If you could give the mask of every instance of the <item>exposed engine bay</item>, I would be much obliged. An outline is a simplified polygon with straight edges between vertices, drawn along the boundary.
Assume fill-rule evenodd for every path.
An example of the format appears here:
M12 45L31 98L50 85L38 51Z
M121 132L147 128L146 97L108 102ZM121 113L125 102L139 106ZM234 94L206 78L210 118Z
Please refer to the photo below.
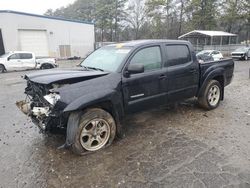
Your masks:
M16 102L17 107L25 114L30 117L33 122L39 127L42 132L52 131L56 130L65 130L67 124L68 114L62 111L68 105L64 102L60 101L61 97L60 93L58 91L59 89L63 89L67 90L67 86L98 77L108 74L103 72L98 71L86 71L75 69L77 70L65 70L43 71L24 76L27 81L27 86L25 89L26 99L21 101ZM64 99L68 99L69 97L73 97L72 93L64 94ZM80 92L78 96L82 95Z
M101 77L108 74L107 72L91 70L80 68L75 69L58 69L42 71L35 72L24 76L27 81L27 86L24 92L26 96L25 100L20 101L16 103L17 107L25 114L30 117L33 122L39 127L42 132L57 132L61 130L65 130L67 128L67 124L69 112L63 112L66 106L89 91L91 90L85 90L85 86L81 86L82 89L80 91L78 85L89 84L85 81L89 80L93 80L96 78Z
M56 89L65 86L65 84L54 84L48 85L36 83L33 82L29 80L27 82L27 86L25 89L25 94L27 95L25 100L17 102L16 104L21 111L25 114L31 117L32 121L39 127L41 131L51 131L52 129L59 128L65 128L66 124L65 119L58 110L55 110L55 106L57 102L60 98L59 94L53 92L53 89Z

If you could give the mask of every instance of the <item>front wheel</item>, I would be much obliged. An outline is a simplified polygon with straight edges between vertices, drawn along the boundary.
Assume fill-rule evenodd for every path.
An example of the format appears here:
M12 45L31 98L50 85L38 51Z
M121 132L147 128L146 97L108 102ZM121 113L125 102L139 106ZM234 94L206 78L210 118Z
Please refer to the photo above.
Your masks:
M199 104L204 108L208 110L210 110L214 109L218 107L221 99L222 92L222 88L220 83L216 80L211 80L211 82L210 80L200 98L199 96L198 100Z
M0 65L0 73L4 73L5 71L5 67L2 65Z
M247 53L244 57L244 60L247 61L248 59Z
M94 152L99 150L110 145L113 141L115 137L116 133L116 125L115 121L111 115L111 114L104 110L99 108L93 108L85 111L79 118L78 124L73 144L72 145L72 149L74 153L82 155L87 153L90 152Z

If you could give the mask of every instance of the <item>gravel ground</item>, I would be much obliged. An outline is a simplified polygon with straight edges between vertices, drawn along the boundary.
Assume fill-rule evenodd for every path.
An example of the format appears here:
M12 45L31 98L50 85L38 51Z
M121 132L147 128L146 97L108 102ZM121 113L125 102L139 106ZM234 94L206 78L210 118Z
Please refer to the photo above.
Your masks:
M209 187L213 188L222 187L250 187L250 84L249 73L250 61L236 61L235 66L234 82L225 89L225 99L218 108L212 111L206 111L198 107L195 100L189 100L180 104L174 109L162 108L144 112L127 117L125 122L126 126L125 138L116 140L113 145L106 149L87 156L77 156L66 150L56 148L64 143L64 136L47 136L40 134L38 128L29 121L15 106L15 102L24 98L25 81L20 76L33 71L0 73L0 128L0 187L120 187L190 187L194 188ZM70 62L59 62L61 67L71 67L77 64L77 60Z

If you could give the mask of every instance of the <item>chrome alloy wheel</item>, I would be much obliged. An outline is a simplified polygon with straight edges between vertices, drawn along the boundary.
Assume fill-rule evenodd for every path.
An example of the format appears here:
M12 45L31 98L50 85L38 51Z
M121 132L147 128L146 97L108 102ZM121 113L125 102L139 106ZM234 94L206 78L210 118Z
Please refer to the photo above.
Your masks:
M84 125L80 135L80 142L83 148L89 151L94 151L98 150L104 146L108 141L110 136L110 127L108 123L108 122L103 119L97 119L97 118L90 121Z
M220 89L217 85L213 85L210 89L208 95L208 101L211 106L216 106L218 103L220 99Z

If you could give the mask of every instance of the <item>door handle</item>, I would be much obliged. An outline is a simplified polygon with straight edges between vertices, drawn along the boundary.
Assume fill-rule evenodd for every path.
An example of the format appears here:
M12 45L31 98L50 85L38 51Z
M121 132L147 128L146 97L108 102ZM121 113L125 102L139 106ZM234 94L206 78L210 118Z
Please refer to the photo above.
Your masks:
M166 79L168 77L165 75L160 75L159 77L160 81L162 79Z

